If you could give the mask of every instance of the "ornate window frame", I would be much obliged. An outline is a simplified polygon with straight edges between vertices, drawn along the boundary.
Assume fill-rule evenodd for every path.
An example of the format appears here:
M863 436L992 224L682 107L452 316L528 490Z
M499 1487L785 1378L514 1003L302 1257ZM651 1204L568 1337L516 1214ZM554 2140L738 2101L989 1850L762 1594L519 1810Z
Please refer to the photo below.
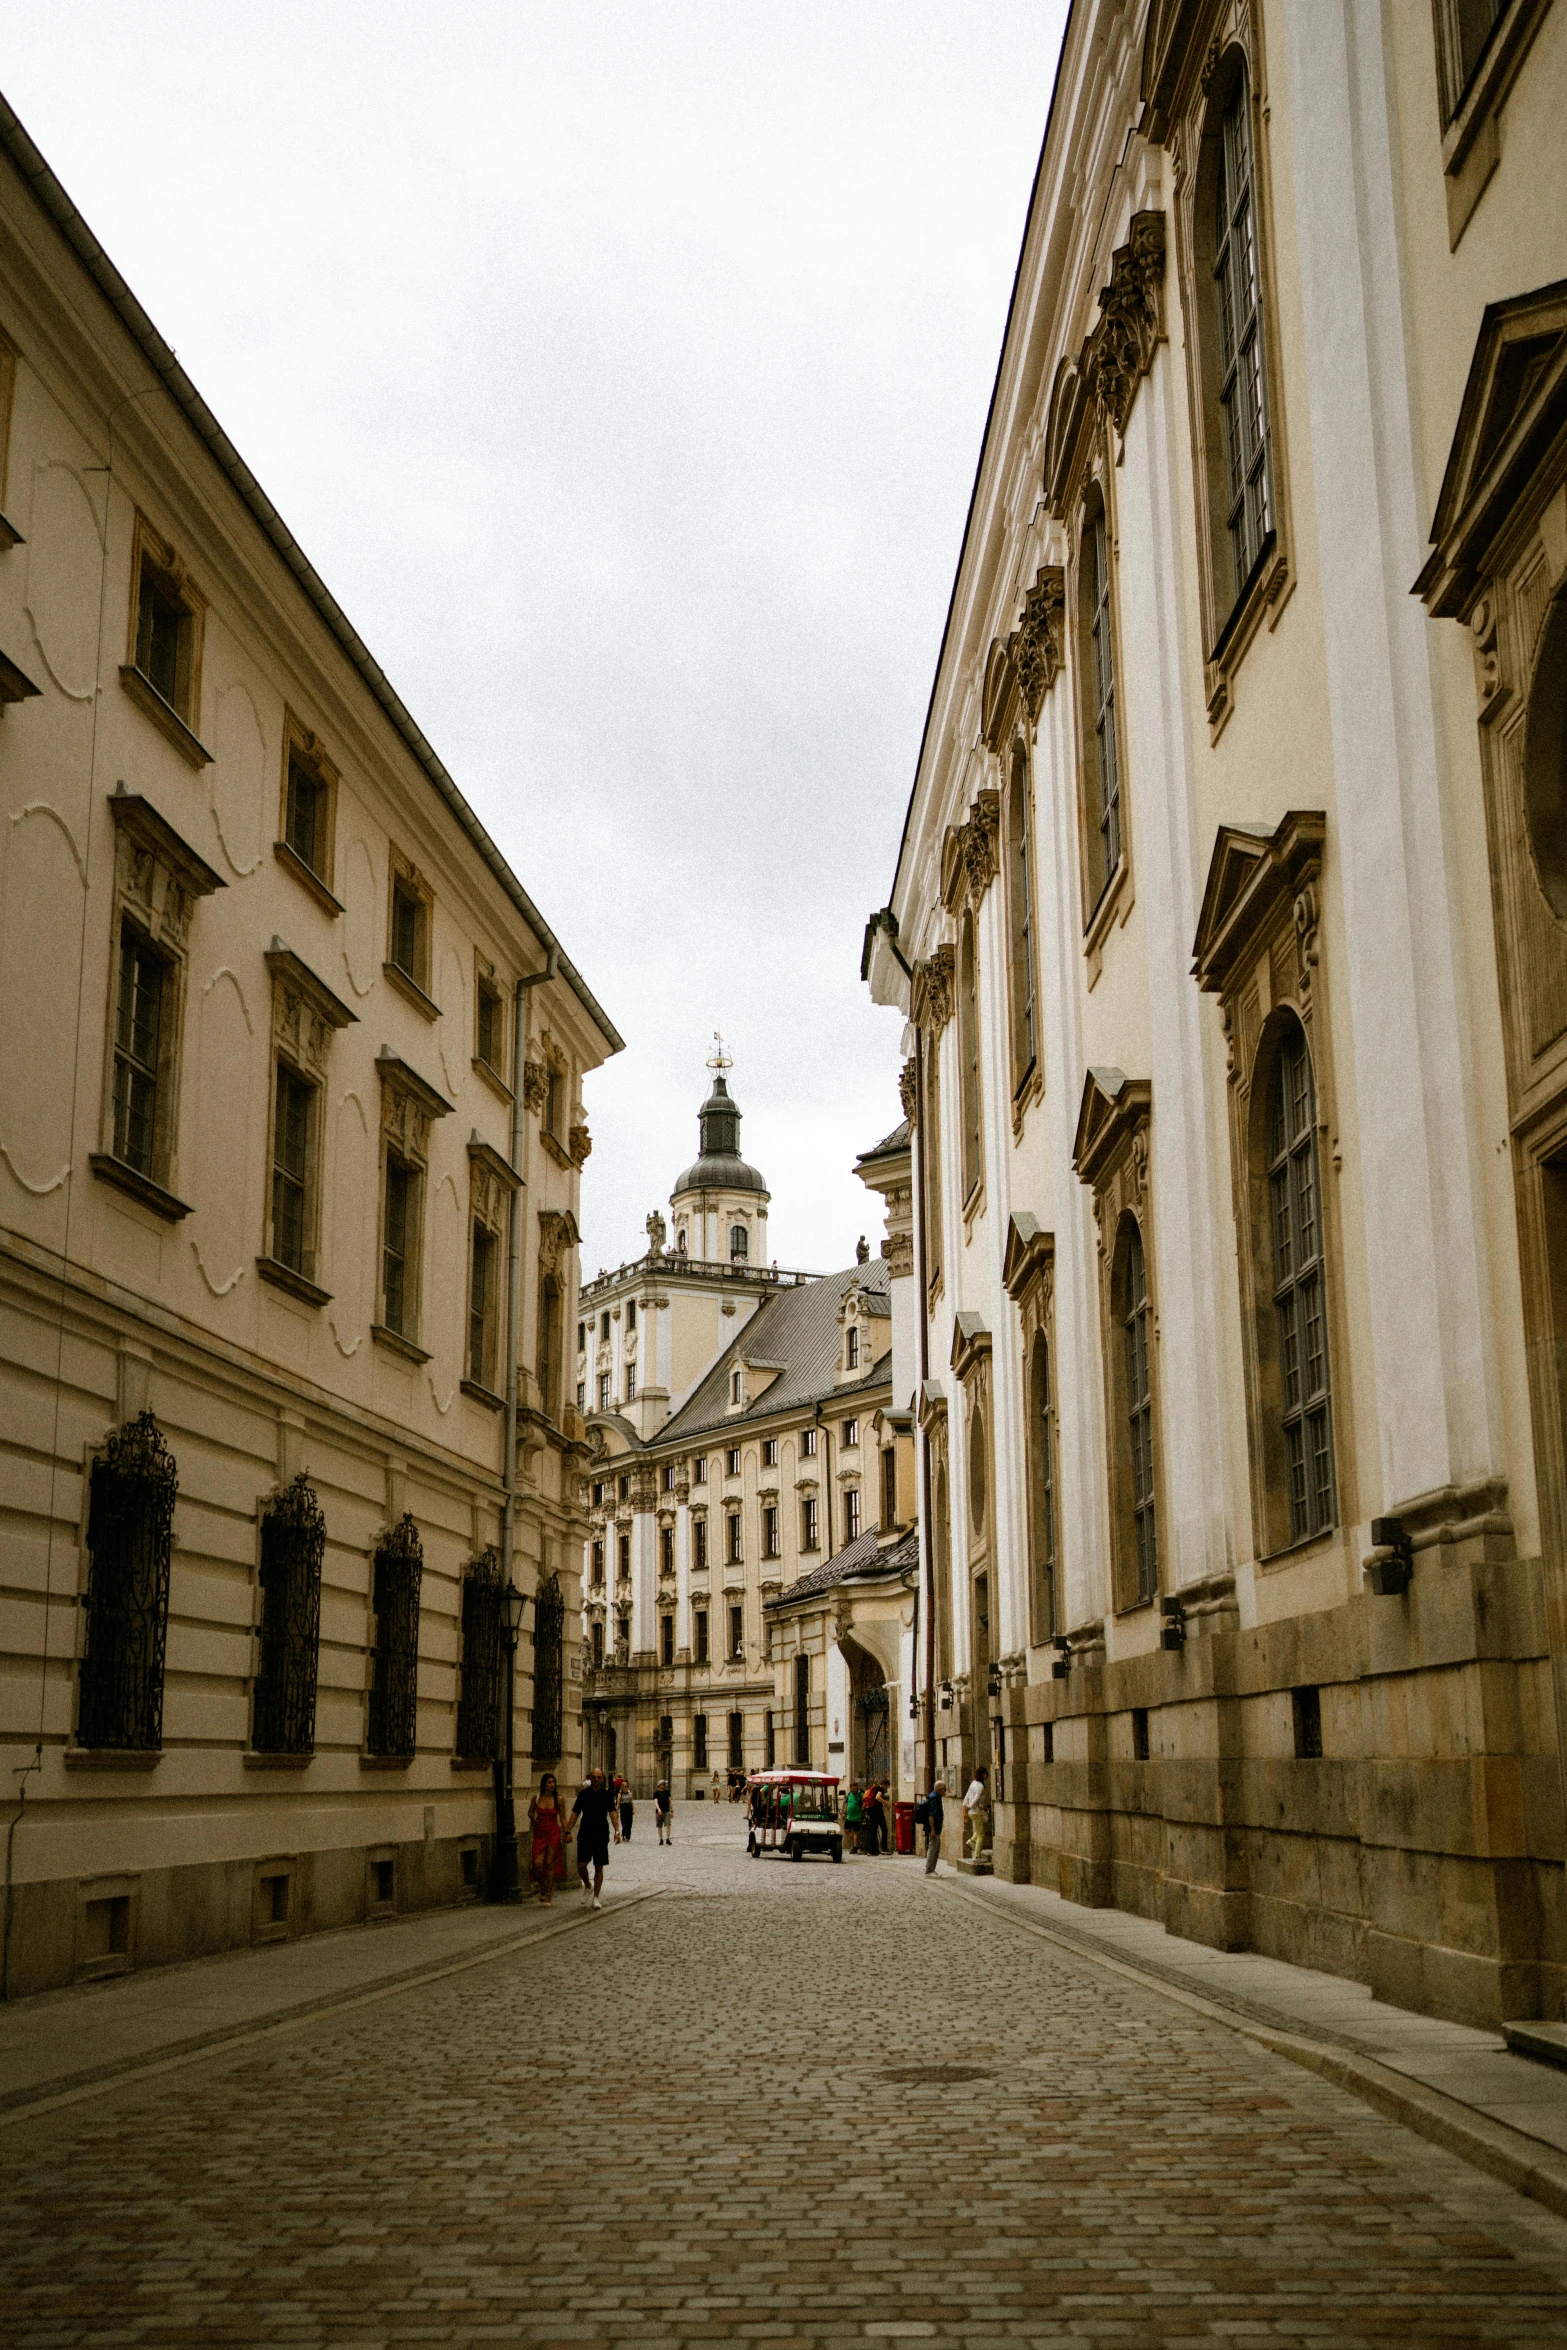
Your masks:
M1265 1566L1338 1544L1357 1516L1353 1451L1339 1433L1352 1425L1338 1187L1329 1180L1336 1120L1331 1039L1319 974L1320 897L1327 820L1321 811L1290 811L1272 828L1221 827L1216 835L1193 951L1193 972L1201 991L1217 996L1227 1049L1231 1179L1236 1236L1254 1554ZM1274 1286L1274 1240L1268 1176L1268 1111L1279 1046L1290 1022L1303 1032L1313 1074L1328 1350L1333 1396L1337 1524L1295 1539L1291 1534Z
M267 1122L267 1181L264 1187L262 1249L256 1261L259 1276L316 1308L329 1302L330 1294L315 1278L319 1268L327 1074L332 1034L357 1021L357 1015L276 935L264 956L272 979L272 1019ZM273 1170L280 1064L295 1072L311 1089L306 1148L304 1227L301 1267L290 1266L277 1255Z
M1551 0L1506 0L1467 82L1461 80L1461 64L1454 58L1456 0L1433 0L1433 29L1440 118L1442 123L1442 162L1451 250L1455 249L1500 159L1502 118L1507 97L1548 10Z
M1150 12L1142 64L1143 134L1166 147L1171 157L1177 277L1185 325L1205 692L1211 739L1216 739L1233 708L1236 673L1262 625L1276 626L1294 583L1289 475L1273 235L1269 102L1261 0L1226 0L1192 9L1164 0ZM1209 232L1202 208L1211 199L1213 147L1237 70L1246 73L1249 102L1255 226L1270 452L1274 531L1249 579L1232 598L1225 598L1216 554L1226 501L1216 501L1216 484L1227 479L1217 416Z
M462 1575L459 1608L458 1694L454 1730L454 1760L481 1764L495 1761L498 1752L505 1637L503 1621L501 1568L497 1550L492 1544L471 1559Z
M404 1767L412 1762L417 1746L418 1658L423 1562L422 1540L412 1514L406 1512L384 1530L370 1559L370 1633L367 1657L365 1737L362 1761Z
M981 1577L986 1578L991 1628L995 1630L999 1605L999 1546L996 1539L995 1420L993 1393L991 1334L978 1314L964 1310L955 1315L950 1363L961 1393L966 1497L964 1594L967 1612L970 1690L979 1696L990 1660L978 1656L976 1586ZM975 1729L976 1750L982 1744Z
M1097 1230L1102 1354L1105 1393L1112 1605L1118 1616L1155 1603L1157 1592L1139 1592L1122 1300L1127 1226L1135 1223L1141 1241L1147 1289L1155 1526L1161 1533L1168 1523L1164 1497L1158 1342L1158 1297L1150 1185L1151 1085L1112 1067L1091 1067L1086 1074L1073 1152L1073 1168L1091 1193ZM1165 1566L1160 1542L1159 1577Z
M1031 745L1044 699L1064 665L1065 573L1060 565L1040 565L1015 629L992 645L986 673L982 728L985 745L1001 763L1000 830L1005 875L1013 1134L1020 1138L1028 1108L1043 1095L1040 923Z
M950 1001L957 1022L960 1192L966 1232L983 1206L985 1185L983 1048L979 996L979 920L982 903L999 869L998 845L1001 831L1001 797L994 788L978 790L966 820L947 829L942 855L942 899L959 933L951 962Z
M387 983L424 1018L432 1023L440 1017L440 1009L431 996L434 949L434 918L435 896L432 884L408 856L393 844L389 845L386 924L387 949L382 968ZM414 907L414 943L410 967L406 967L394 959L398 900L401 896Z
M181 1220L191 1209L177 1197L180 1084L190 927L196 901L227 885L142 795L128 791L122 782L107 799L116 834L114 886L110 922L109 982L101 1113L101 1147L88 1160L96 1176L122 1189L168 1222ZM123 939L129 927L163 965L151 1172L146 1174L115 1154L115 1067Z
M127 654L119 673L123 689L172 745L183 761L198 772L212 762L212 755L199 739L204 631L207 606L179 552L138 509L135 520L131 554ZM141 662L142 605L149 582L180 615L179 644L174 694L166 696Z
M377 1073L381 1080L381 1109L376 1291L377 1305L371 1340L419 1364L430 1360L429 1351L421 1345L423 1248L431 1127L436 1118L451 1114L453 1106L385 1044L377 1058ZM385 1261L389 1166L395 1161L409 1172L404 1289L404 1328L394 1328L386 1321Z
M478 946L474 948L474 1023L472 1065L475 1071L498 1096L509 1105L513 1099L513 1090L506 1073L511 1066L508 1051L508 1018L516 1015L508 1009L513 992L502 983L497 966ZM487 999L493 1007L494 1042L491 1058L481 1052L481 1008Z
M535 1378L540 1410L545 1419L558 1426L565 1407L565 1348L570 1260L581 1236L571 1211L540 1210L537 1267Z
M917 1050L923 1057L915 1130L918 1138L920 1177L925 1207L924 1234L927 1259L924 1272L928 1305L933 1305L943 1289L944 1223L942 1212L940 1041L952 1014L955 955L951 946L943 943L916 967L911 992L911 1010L919 1041Z
M1037 1392L1043 1351L1043 1370L1049 1396L1055 1395L1054 1237L1027 1211L1015 1211L1010 1221L1003 1262L1003 1283L1018 1309L1025 1422L1026 1520L1029 1642L1038 1648L1054 1638L1063 1625L1059 1528L1059 1455L1053 1401L1047 1425L1042 1426Z
M334 920L345 909L334 893L336 825L339 775L317 735L285 707L277 837L274 844L274 857ZM290 802L294 771L297 766L320 793L312 856L306 857L291 839Z
M258 1513L258 1554L254 1627L256 1666L253 1684L250 1753L269 1762L307 1763L314 1754L318 1678L322 1574L326 1536L324 1513L307 1473L302 1470L291 1482L270 1495Z
M499 1391L502 1293L511 1202L521 1190L521 1178L506 1160L475 1131L468 1142L470 1182L467 1318L463 1356L465 1374L460 1383L463 1393L493 1409L504 1405ZM471 1360L477 1237L481 1230L491 1244L490 1273L484 1305L485 1327L479 1373Z

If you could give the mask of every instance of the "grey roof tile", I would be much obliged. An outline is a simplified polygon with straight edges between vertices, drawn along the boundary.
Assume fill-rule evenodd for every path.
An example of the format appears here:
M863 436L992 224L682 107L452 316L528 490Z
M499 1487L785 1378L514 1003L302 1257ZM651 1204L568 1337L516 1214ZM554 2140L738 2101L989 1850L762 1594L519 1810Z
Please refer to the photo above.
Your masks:
M769 1418L781 1411L818 1401L847 1405L866 1389L885 1383L890 1374L890 1349L882 1353L859 1380L839 1385L839 1310L845 1294L857 1284L878 1302L886 1298L887 1269L884 1260L874 1260L793 1288L774 1292L706 1373L682 1408L660 1429L653 1443L659 1447ZM744 1412L728 1409L730 1370L742 1358L748 1362L782 1363L786 1368Z

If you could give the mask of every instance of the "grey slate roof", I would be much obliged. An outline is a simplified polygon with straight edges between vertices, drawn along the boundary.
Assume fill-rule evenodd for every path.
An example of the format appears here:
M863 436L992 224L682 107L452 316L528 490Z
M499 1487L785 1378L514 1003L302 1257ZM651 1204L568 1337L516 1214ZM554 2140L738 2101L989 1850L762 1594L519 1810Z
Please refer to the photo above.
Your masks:
M880 1579L918 1568L918 1534L913 1528L892 1545L881 1547L876 1529L869 1529L824 1563L807 1571L765 1605L769 1609L785 1607L851 1580Z
M819 1401L851 1408L857 1395L887 1381L890 1369L888 1348L859 1380L839 1385L839 1308L847 1291L859 1285L879 1304L886 1296L887 1269L884 1260L874 1260L771 1295L706 1373L689 1399L658 1432L653 1444L660 1449L690 1438L769 1419L778 1412ZM784 1364L782 1372L745 1411L730 1411L728 1401L731 1368L742 1357L748 1361Z
M909 1119L904 1119L896 1128L879 1142L858 1156L856 1164L862 1166L881 1157L898 1155L910 1148L911 1138L911 1127Z

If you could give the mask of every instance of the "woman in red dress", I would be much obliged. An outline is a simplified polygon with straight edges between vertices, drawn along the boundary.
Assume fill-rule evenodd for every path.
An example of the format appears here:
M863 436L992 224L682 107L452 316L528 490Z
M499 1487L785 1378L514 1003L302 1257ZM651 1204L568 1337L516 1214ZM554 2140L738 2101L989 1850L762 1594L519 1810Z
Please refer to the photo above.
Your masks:
M566 1864L564 1823L555 1773L545 1772L535 1795L530 1799L531 1873L538 1887L541 1905L549 1906L556 1883L564 1881Z

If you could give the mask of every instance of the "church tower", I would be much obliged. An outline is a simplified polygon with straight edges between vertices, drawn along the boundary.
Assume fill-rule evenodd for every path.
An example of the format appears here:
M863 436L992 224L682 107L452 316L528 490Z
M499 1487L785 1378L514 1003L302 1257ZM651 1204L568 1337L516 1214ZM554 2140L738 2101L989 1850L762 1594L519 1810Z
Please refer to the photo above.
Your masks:
M740 1157L740 1109L728 1092L724 1074L733 1064L724 1052L721 1038L715 1038L715 1051L707 1064L714 1073L712 1088L699 1113L700 1157L681 1174L670 1198L676 1250L694 1261L763 1267L767 1264L767 1217L770 1195L761 1174Z

